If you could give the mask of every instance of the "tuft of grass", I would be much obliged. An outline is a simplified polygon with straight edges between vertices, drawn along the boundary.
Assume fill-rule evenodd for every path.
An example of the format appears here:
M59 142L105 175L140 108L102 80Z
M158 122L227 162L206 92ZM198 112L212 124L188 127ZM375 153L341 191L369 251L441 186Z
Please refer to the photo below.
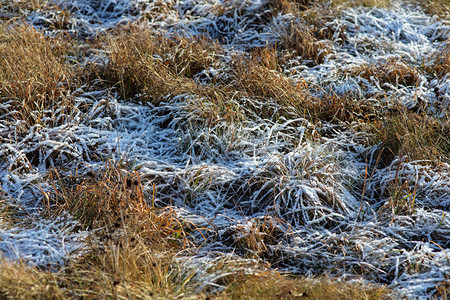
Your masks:
M239 224L228 229L225 235L230 237L232 246L234 247L242 253L251 258L259 258L266 257L270 259L273 254L270 248L271 245L276 245L288 229L287 224L282 224L282 221L268 216L261 218L257 218L250 220L244 224Z
M385 190L385 196L388 196L388 199L378 212L383 216L390 216L392 221L396 215L412 215L415 211L415 203L417 192L417 186L411 186L410 183L402 178L402 169L403 161L398 161L396 169L396 175L394 179L389 183L389 187Z
M437 164L441 161L445 162L450 159L450 123L448 118L444 119L437 119L423 113L417 114L401 108L399 111L389 114L382 120L378 120L371 123L369 131L373 134L373 142L382 144L385 149L382 155L382 163L388 166L395 157L407 155L412 160L429 160Z
M97 298L101 297L114 298L166 298L179 297L185 294L192 294L195 290L196 283L193 270L185 269L175 261L176 250L148 240L145 234L132 231L128 231L118 238L105 239L102 244L95 243L88 252L84 254L57 275L61 278L59 285L81 298Z
M174 96L188 94L198 96L192 107L188 105L185 109L199 110L208 124L213 124L222 119L241 120L243 112L235 104L232 100L244 97L252 97L266 99L274 99L284 106L296 107L303 116L310 105L305 83L301 81L295 83L283 76L279 69L276 51L270 48L254 50L248 57L243 56L235 57L231 65L230 78L222 79L207 85L196 82L193 77L201 71L216 66L220 63L217 57L222 50L218 45L205 39L196 44L196 40L178 37L170 38L156 35L135 26L132 26L106 38L107 46L110 51L110 62L103 74L110 83L118 85L125 98L129 98L139 95L141 100L148 101L155 104Z
M308 0L268 0L261 10L263 11L260 17L262 20L267 22L278 16L280 13L284 15L290 14L294 16L298 16L301 11L304 11L310 8L313 2L314 1Z
M111 83L118 84L125 98L131 97L137 94L145 94L146 100L157 104L168 95L178 95L195 91L201 88L192 78L200 72L213 66L217 61L216 57L221 51L221 47L205 38L166 37L136 26L130 26L116 31L105 38L110 55L110 61L105 74Z
M31 267L24 262L12 262L3 257L0 257L0 262L2 266L0 269L0 299L58 299L67 298L67 296L62 289L58 287L57 280L57 276L48 271L44 271L40 270L35 267Z
M350 123L354 121L359 121L368 122L375 118L376 118L377 108L371 103L358 100L350 95L338 95L330 93L324 95L315 101L314 108L314 120L317 121L342 122Z
M176 96L185 95L189 98L195 97L194 101L187 101L185 109L189 111L194 111L205 121L208 126L212 126L220 120L225 121L242 120L242 113L232 100L236 98L236 92L226 85L215 82L214 77L209 85L199 83L194 78L202 71L220 64L218 57L222 50L219 45L205 38L167 37L156 34L137 26L130 26L126 28L121 28L104 38L110 55L110 61L106 68L95 71L111 84L118 86L125 99L139 97L139 100L156 104Z
M159 209L154 207L154 195L144 194L139 175L135 172L130 172L121 168L120 164L108 163L105 169L97 173L92 172L85 176L72 175L61 177L55 169L50 175L52 179L55 195L47 195L47 207L56 210L66 210L75 216L85 228L100 228L106 230L104 234L108 236L112 233L122 229L132 230L141 235L145 235L146 239L153 242L169 241L172 236L176 242L186 243L187 234L184 229L186 224L177 219L175 211L171 208Z
M360 6L365 7L382 7L380 8L389 7L393 1L389 0L333 0L330 2L331 6L336 7L344 8L349 7L356 7ZM328 1L321 0L321 1L328 2Z
M120 163L109 163L104 170L88 173L84 176L62 175L54 170L51 175L55 192L53 195L46 195L48 208L54 211L68 211L78 219L84 228L94 229L87 249L56 274L58 281L55 285L66 293L71 293L71 296L92 298L103 297L121 298L172 297L185 293L194 291L193 273L181 267L174 261L176 252L192 244L188 239L189 231L194 229L191 225L179 219L172 208L154 208L155 189L152 194L145 194L137 172L124 171L125 165Z
M169 298L192 294L196 284L191 271L184 269L174 261L175 253L171 250L163 250L146 242L142 236L138 236L133 240L122 238L118 241L103 241L103 247L99 247L98 243L87 253L72 260L67 266L56 272L52 272L35 267L31 267L24 262L13 262L4 258L0 258L2 266L0 270L0 298L5 299L66 299L81 298L94 299L105 298L124 299L137 298L141 299L156 298Z
M10 119L19 121L25 129L41 122L44 111L53 108L68 110L73 106L70 96L70 81L74 76L75 72L68 62L67 56L70 50L70 43L63 39L47 37L30 26L22 24L0 25L0 58L2 62L0 66L0 102L9 106L8 111L0 111L3 114L8 113Z
M241 275L237 274L223 278L226 287L225 291L212 298L223 299L257 299L261 297L268 299L351 299L389 299L389 292L386 288L377 286L362 286L358 284L351 284L333 281L327 278L314 279L289 277L272 272L259 275Z
M415 0L414 2L420 5L425 8L426 13L432 15L436 15L440 17L448 17L450 14L450 3L446 0Z
M258 49L251 51L250 58L236 57L232 70L232 79L229 85L247 97L261 99L274 99L284 107L291 107L296 108L300 113L311 108L312 103L307 88L307 84L302 80L295 82L282 75L280 69L277 59L276 49L268 48L263 49Z
M386 84L391 85L416 86L419 81L419 75L418 70L401 61L394 60L390 60L386 62L379 65L365 65L358 67L351 71L353 76L358 76L367 80L372 81L376 80L380 85L382 87L386 85Z
M444 76L450 73L450 44L446 42L445 46L441 47L440 51L437 51L431 58L431 64L424 67L424 71L433 76L439 78Z
M304 60L311 61L316 64L320 64L323 63L327 55L331 52L327 44L319 39L323 38L323 31L321 31L316 27L311 28L304 24L297 22L291 22L288 26L280 30L279 34L281 38L280 48L289 50L293 52L292 55L299 56Z

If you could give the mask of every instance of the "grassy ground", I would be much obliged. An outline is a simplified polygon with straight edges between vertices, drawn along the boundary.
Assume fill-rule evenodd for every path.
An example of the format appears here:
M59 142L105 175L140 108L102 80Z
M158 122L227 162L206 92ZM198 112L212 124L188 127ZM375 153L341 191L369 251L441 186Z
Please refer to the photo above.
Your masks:
M373 103L357 101L351 96L328 93L320 97L311 92L314 88L304 80L295 81L285 75L284 68L291 58L301 56L305 64L321 65L332 49L323 40L336 32L323 30L324 25L345 6L389 7L391 1L332 1L332 5L325 5L320 1L298 1L276 0L267 2L273 14L290 13L303 20L281 32L278 44L249 50L226 61L222 59L226 50L217 42L204 37L167 37L134 24L119 26L89 41L80 41L63 33L48 37L26 23L25 18L30 12L51 8L61 15L60 21L50 26L57 29L66 29L69 13L44 1L1 1L2 13L0 27L0 101L7 109L0 109L0 115L8 114L4 124L19 124L17 134L25 136L30 129L66 121L53 118L52 111L61 110L70 118L74 109L72 93L79 86L99 85L116 88L124 100L146 102L156 106L169 98L187 94L197 95L199 101L184 108L188 113L197 114L211 129L220 122L235 124L247 122L253 113L265 118L304 118L317 129L325 122L369 134L364 146L383 145L376 161L381 166L389 166L396 158L406 156L408 160L424 160L437 167L450 161L450 125L448 108L443 108L443 116L427 114L425 104L412 108L399 104L381 108ZM230 272L228 264L216 265L218 271L229 274L220 277L211 289L199 289L201 282L194 271L183 265L177 257L182 251L194 251L197 246L192 237L195 233L207 231L183 220L171 207L155 207L155 187L153 193L145 192L138 172L125 163L112 161L103 170L83 176L56 166L46 176L52 187L44 204L49 218L64 211L73 215L83 227L92 231L87 250L80 253L59 270L31 267L25 262L12 262L5 258L0 259L0 298L24 299L109 298L269 299L389 299L393 292L383 286L341 282L322 277L312 279L277 273L262 262L255 265L257 273L251 276L239 270ZM367 65L343 72L369 81L375 78L382 84L416 86L421 75L442 77L450 71L450 50L446 48L422 69L402 61L388 61L380 65ZM262 222L244 239L235 236L235 246L253 258L260 259L267 255L267 247L277 236L275 226ZM415 208L412 200L400 193L414 194L416 189L407 183L395 181L392 189L387 191L392 214L409 213ZM251 98L264 102L275 101L282 107L275 116L258 108L243 110L234 99ZM199 83L194 76L203 70L220 67L227 70L226 76L218 76L206 84ZM420 2L428 12L443 17L450 8L441 0ZM2 227L20 217L20 210L4 204L0 210ZM105 51L108 62L103 65L81 62L94 51ZM29 152L27 157L30 168L39 158L37 153ZM310 131L308 138L312 140L321 138L319 130ZM436 290L446 298L446 282ZM7 200L0 192L0 205ZM377 99L384 99L385 95L370 95Z

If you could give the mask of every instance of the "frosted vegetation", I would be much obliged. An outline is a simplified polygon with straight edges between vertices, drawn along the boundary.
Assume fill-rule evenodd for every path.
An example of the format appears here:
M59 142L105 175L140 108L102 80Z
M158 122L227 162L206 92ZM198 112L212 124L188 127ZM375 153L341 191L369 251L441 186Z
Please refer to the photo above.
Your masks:
M26 114L17 111L17 99L6 93L16 87L3 85L0 104L0 205L8 214L0 218L0 251L8 258L25 260L28 264L57 269L84 253L98 229L74 210L57 208L79 182L98 178L113 166L134 180L126 185L137 184L148 207L170 208L183 225L191 228L185 240L190 245L177 255L177 261L194 274L198 291L222 289L218 280L228 274L214 267L219 261L234 261L228 272L254 273L262 267L298 275L319 276L326 274L334 279L386 285L395 297L422 298L442 296L449 287L450 261L450 131L449 116L450 94L450 22L445 10L436 16L418 3L394 1L382 8L307 1L293 9L287 1L250 1L190 0L168 1L125 0L58 0L30 10L9 9L5 3L2 27L15 26L10 19L20 16L50 39L69 35L78 46L66 53L66 64L83 68L74 81L55 75L54 99L67 99L71 104L49 100L44 107L33 107ZM7 47L6 29L1 29L0 47ZM126 53L140 59L127 61ZM67 87L56 96L59 85ZM0 78L8 80L3 69Z

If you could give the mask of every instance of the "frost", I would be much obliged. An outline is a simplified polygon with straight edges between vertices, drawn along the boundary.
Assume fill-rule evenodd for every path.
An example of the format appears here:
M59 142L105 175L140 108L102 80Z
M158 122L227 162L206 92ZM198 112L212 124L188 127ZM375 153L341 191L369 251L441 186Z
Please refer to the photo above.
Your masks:
M31 217L24 218L16 228L0 228L0 250L9 257L22 258L36 265L60 264L83 247L83 238L87 235L69 215L51 220L42 217L42 189L51 189L44 177L53 165L83 172L89 168L100 168L106 159L125 159L137 170L146 190L156 189L156 205L176 205L180 217L210 229L212 233L207 242L198 236L200 246L193 255L181 258L208 285L224 274L216 274L209 269L220 259L235 260L236 241L250 234L262 217L270 217L284 234L276 244L270 245L265 258L276 268L304 275L320 275L324 273L345 279L359 279L383 284L411 298L424 298L432 294L435 286L448 278L450 246L450 168L448 164L434 168L421 162L404 162L400 157L389 166L376 168L376 147L364 147L360 141L366 137L325 124L322 129L334 133L319 140L307 138L315 130L308 121L300 118L295 120L261 118L242 103L251 102L261 110L276 111L281 108L276 104L247 99L231 100L250 117L242 123L217 122L215 126L207 126L196 109L187 110L198 100L196 95L179 95L156 106L122 102L114 90L91 90L81 86L74 94L76 105L69 117L58 111L55 117L68 121L36 125L24 136L17 136L18 123L8 121L8 103L1 103L0 111L7 111L0 118L0 182L7 199L26 210ZM352 75L351 70L366 65L378 65L393 60L402 60L418 68L439 49L439 45L450 36L450 23L426 15L415 7L396 1L390 9L353 8L344 10L341 16L327 25L342 30L347 37L346 41L336 41L323 64L309 67L294 59L284 71L292 80L305 79L319 96L331 92L351 96L358 100L377 101L381 107L397 100L413 109L420 99L428 102L429 113L438 113L450 104L450 80L448 76L440 78L419 77L415 87L397 82L385 83ZM228 56L249 48L264 46L279 40L278 34L292 21L293 16L280 14L264 25L259 19L267 8L265 1L182 0L178 1L111 0L105 1L61 0L57 2L73 14L68 31L83 36L92 36L126 21L140 20L147 28L167 34L206 35L221 41ZM403 190L402 199L414 202L414 211L392 215L388 213L390 197L385 194L396 180L416 188ZM251 261L237 260L233 266L252 272ZM202 76L218 76L226 69L203 70ZM89 58L100 63L106 62L101 52ZM240 235L230 240L229 228L240 229ZM36 14L29 18L37 24L42 15ZM366 179L366 168L375 172ZM385 97L370 98L377 94Z

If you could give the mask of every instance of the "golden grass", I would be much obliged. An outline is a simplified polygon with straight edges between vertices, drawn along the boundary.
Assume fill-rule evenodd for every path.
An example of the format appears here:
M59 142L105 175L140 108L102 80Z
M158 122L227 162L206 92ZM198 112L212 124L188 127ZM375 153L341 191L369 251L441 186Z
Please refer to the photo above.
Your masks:
M324 42L319 40L319 39L323 38L323 33L319 27L311 28L304 24L296 23L293 22L280 32L281 41L280 45L282 49L287 49L293 51L293 55L300 56L304 60L310 60L317 64L320 64L324 62L326 56L331 52L328 46Z
M20 121L25 128L40 123L43 111L54 107L70 109L72 102L69 95L70 91L69 82L74 75L74 71L67 62L66 56L70 49L70 43L60 38L45 37L30 26L22 24L0 25L0 58L2 62L0 66L0 102L10 104L9 112L12 118Z
M229 276L223 279L223 284L227 286L225 291L211 298L220 299L261 299L261 297L265 299L348 299L389 299L389 291L383 287L371 286L362 286L358 284L350 284L343 282L332 281L327 278L316 279L298 278L283 276L271 271L271 273L261 275L247 276L238 274Z
M136 26L130 26L126 28L122 28L105 38L110 54L111 61L106 71L111 83L119 85L125 98L144 92L146 98L153 103L158 103L169 94L176 95L195 91L199 88L192 78L192 76L203 70L213 66L217 59L216 56L222 51L218 45L204 38L195 38L191 39L180 37L168 38Z
M360 6L367 7L389 7L393 1L389 0L332 0L330 4L334 7L344 8L349 7L356 7ZM327 2L329 1L321 0L323 2Z
M56 17L51 18L47 18L45 21L41 20L44 23L39 25L44 25L51 30L55 30L68 29L69 21L71 16L69 12L61 8L54 3L54 1L48 0L0 0L0 25L2 21L7 22L12 19L17 18L24 20L28 17L30 13L35 12L51 11Z
M179 297L185 294L192 294L197 284L193 278L194 273L190 270L185 269L173 260L176 254L174 249L162 247L158 244L154 244L147 240L145 236L129 231L117 239L104 240L102 247L97 243L91 247L90 251L82 256L58 274L62 279L60 285L79 297L96 298L104 297L126 299L165 298Z
M131 299L170 298L192 293L196 283L193 279L193 273L188 270L184 270L174 262L174 252L170 250L164 251L150 245L139 237L128 244L124 238L118 242L107 241L103 243L104 247L94 246L90 252L72 260L67 266L56 272L52 272L32 267L23 262L13 262L4 258L0 259L1 266L0 271L0 299L71 299L75 298L98 299L102 298Z
M2 257L1 256L0 261L1 266L0 271L0 299L62 299L65 293L58 287L57 280L57 276L47 271L41 271L36 268L31 267L22 262L12 262Z
M263 258L272 259L273 254L270 250L270 245L276 245L281 237L285 234L279 226L283 226L286 231L290 230L288 225L283 223L283 221L269 217L262 218L251 219L246 225L237 225L227 230L224 236L228 236L226 239L230 242L232 247L233 247L241 253L250 258Z
M96 229L87 250L55 274L27 266L25 262L13 263L4 258L0 258L0 298L28 299L93 298L171 298L178 297L236 299L275 298L298 299L387 299L389 291L381 287L365 287L323 279L315 280L282 276L273 272L251 276L234 273L218 282L226 287L224 291L213 295L208 294L192 295L197 284L192 272L177 264L174 258L179 250L193 245L188 232L198 229L177 217L174 209L153 207L154 194L145 194L138 174L120 165L110 164L102 171L85 175L62 176L55 170L51 174L55 192L47 195L45 204L49 212L69 211L85 228ZM411 159L429 159L437 162L450 160L449 118L442 120L404 110L373 118L376 113L374 108L344 96L330 95L315 99L309 95L305 81L294 82L283 75L279 51L272 48L255 49L247 56L236 57L232 62L229 81L225 82L216 77L209 86L200 84L193 79L201 71L221 64L219 57L223 50L218 44L206 38L165 37L135 26L119 28L103 38L110 60L109 66L87 72L100 77L117 86L126 100L143 93L142 99L157 104L169 97L190 93L200 98L186 104L186 110L200 110L200 116L210 125L225 120L239 120L243 118L240 108L228 100L248 97L266 100L273 99L284 107L293 107L298 115L317 122L322 121L343 122L364 121L373 135L372 143L382 142L385 148L382 160L387 164L399 155L406 155ZM67 62L67 56L73 49L70 39L59 37L45 37L28 25L10 23L0 27L0 102L11 104L11 119L23 122L23 130L40 123L43 111L55 107L71 108L70 83L79 73ZM278 47L315 63L322 63L330 50L318 40L331 35L322 27L326 18L313 9L313 1L272 0L268 2L273 14L278 12L291 13L302 18L303 24L293 24L280 34L283 42ZM278 230L269 219L263 219L250 228L236 228L233 242L251 257L263 257L269 253L268 246L276 243ZM419 72L401 61L391 61L381 66L364 66L353 73L369 80L374 77L382 83L416 86ZM403 182L393 182L389 208L396 213L409 213L414 207L414 188ZM22 11L37 11L50 5L48 1L21 1L0 1L0 10L9 12L11 16L23 16ZM425 72L443 77L450 69L449 51L445 50ZM0 194L0 210L2 226L13 223L17 211L3 202ZM337 5L389 6L390 0L339 1L331 2ZM441 13L449 10L441 0L428 1L428 7ZM55 29L64 28L67 18L53 25ZM437 290L443 295L448 284L444 282ZM270 117L269 113L260 111L261 116Z
M194 95L198 98L186 104L185 109L194 111L210 125L215 124L219 121L232 121L242 119L241 110L231 101L237 94L227 86L213 82L209 85L199 84L192 77L201 71L215 66L219 63L217 57L222 51L221 47L206 38L164 37L133 25L126 28L121 28L109 36L104 37L110 56L110 63L104 68L95 72L112 84L118 86L124 98L128 99L140 95L140 100L157 104L172 97L187 94Z
M177 245L178 241L182 244L187 242L185 239L187 234L184 227L190 225L177 219L175 211L171 208L159 209L154 207L154 195L144 195L140 178L136 172L131 172L121 168L119 164L109 163L103 171L83 177L77 175L61 177L55 169L50 175L54 189L54 195L46 195L48 209L68 211L86 227L93 228L103 228L105 236L109 237L114 232L124 229L133 231L135 235L142 235L151 243L171 242L171 236Z
M441 47L440 51L437 51L431 58L431 64L424 67L424 71L433 76L440 77L444 76L450 73L450 44L446 44L445 46Z
M81 221L82 225L97 228L86 250L60 270L54 273L30 267L23 263L14 263L1 259L4 267L0 269L0 296L18 299L57 299L80 298L96 299L104 297L117 299L144 298L168 298L179 297L195 299L215 298L220 299L248 299L266 297L292 298L301 295L315 299L323 299L318 297L337 297L341 299L382 299L387 292L382 287L364 287L342 283L332 282L328 279L314 280L281 276L274 272L266 272L259 275L245 276L236 272L221 279L217 283L226 287L224 291L214 294L204 292L197 295L193 294L200 283L194 277L194 270L185 269L174 260L177 251L191 244L187 240L189 228L169 209L158 209L152 206L152 195L144 195L139 178L136 173L124 171L120 164L112 165L101 172L89 174L84 178L79 176L62 178L54 170L53 175L54 185L58 192L47 205L53 209L66 210L72 213ZM263 219L255 223L255 228L247 238L236 238L243 247L252 248L253 252L264 251L259 245L275 243L277 230L271 219Z
M385 117L385 119L375 121L370 124L371 128L369 130L374 134L373 141L377 143L381 142L385 149L382 154L384 163L388 164L397 156L407 155L410 160L429 160L433 163L439 164L440 161L444 162L450 160L450 125L449 118L439 120L422 113L418 114L409 111L405 109L401 109Z
M194 291L193 273L180 267L174 260L176 252L192 244L187 238L190 230L194 230L193 226L177 218L175 211L170 208L156 208L152 205L153 195L143 195L142 186L137 173L126 171L118 164L109 164L103 172L91 173L85 177L77 176L61 176L54 170L51 175L55 192L53 195L45 194L47 201L46 205L50 212L69 211L79 220L83 228L97 229L92 234L85 249L56 274L27 267L23 264L8 264L9 268L0 270L0 275L6 278L0 285L0 293L26 298L33 297L42 299L51 298L122 298L170 298ZM16 282L15 277L20 277L24 280Z
M231 70L231 78L226 81L220 80L209 85L199 84L191 78L194 74L218 63L216 56L222 51L219 46L205 39L195 40L180 37L172 39L155 35L148 31L133 26L106 38L107 43L111 53L111 61L107 69L102 72L110 82L119 86L125 98L133 97L138 94L143 94L142 99L157 104L168 97L186 94L197 95L199 99L190 109L188 105L186 109L200 110L207 124L214 124L221 119L239 120L243 118L241 110L231 100L243 97L252 97L268 99L273 99L285 106L298 107L304 115L304 110L308 108L308 98L304 81L295 83L283 76L279 70L277 64L276 51L272 49L265 49L255 50L249 57L234 57Z
M179 268L171 262L173 256L169 254L165 259L158 258L157 254L148 252L148 248L136 248L125 253L111 246L111 250L94 254L90 260L82 259L76 264L71 264L59 272L55 273L28 266L24 263L14 262L1 258L2 267L0 271L0 297L14 299L72 299L76 298L91 299L109 298L118 299L170 299L174 298L193 299L379 299L390 299L391 291L382 286L353 284L342 282L337 282L327 278L312 279L282 275L272 271L251 275L235 272L219 279L217 283L225 287L224 291L212 293L203 291L197 294L192 293L197 283L193 277L193 273ZM440 286L440 293L444 292Z
M300 111L307 109L311 106L311 98L307 91L307 84L303 81L299 81L295 82L282 75L277 60L277 54L275 50L271 48L265 48L252 51L249 58L244 58L240 57L236 58L232 70L233 79L229 84L233 89L241 92L244 96L253 98L266 99L273 99L283 106L296 108Z
M366 65L360 66L350 71L351 75L360 77L371 81L376 80L382 88L384 84L396 85L400 84L406 86L417 86L419 79L419 73L416 68L411 66L404 62L395 60L391 60L386 62L379 65Z
M424 7L426 12L427 13L431 15L436 15L441 17L448 18L450 14L450 3L446 0L416 0L412 1Z

